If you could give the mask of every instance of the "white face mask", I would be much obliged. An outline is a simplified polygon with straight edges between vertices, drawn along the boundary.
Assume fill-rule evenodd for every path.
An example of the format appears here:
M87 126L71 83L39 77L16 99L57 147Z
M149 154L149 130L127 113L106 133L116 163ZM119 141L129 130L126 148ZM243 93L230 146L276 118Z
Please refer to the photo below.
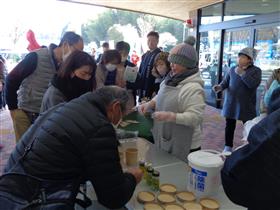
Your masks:
M121 62L125 62L127 60L127 56L122 56L121 58Z
M113 129L118 129L118 127L122 121L121 117L120 120L115 124L112 123L112 126L115 128Z
M111 72L115 70L116 69L116 65L114 64L109 64L111 63L107 64L105 65L107 66L105 66L108 71Z
M64 48L62 48L62 60L64 61L68 58L66 57L70 57L69 56L72 52L70 49L69 44L68 47L68 51L65 55Z

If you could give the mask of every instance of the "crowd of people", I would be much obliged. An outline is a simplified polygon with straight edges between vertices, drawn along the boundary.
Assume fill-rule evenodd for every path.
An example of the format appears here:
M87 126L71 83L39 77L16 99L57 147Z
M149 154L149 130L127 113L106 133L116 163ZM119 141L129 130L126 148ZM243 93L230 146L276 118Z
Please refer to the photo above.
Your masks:
M158 47L159 33L152 31L147 34L147 43L149 50L142 55L139 68L137 69L138 58L134 57L133 63L128 60L130 45L124 41L117 42L113 50L106 41L102 46L105 50L97 59L83 51L84 45L82 37L74 32L66 32L58 45L54 44L31 51L6 77L0 75L0 94L4 95L12 118L17 144L9 159L4 171L4 175L0 178L0 204L8 209L16 205L12 202L15 190L23 197L18 185L25 189L26 177L33 176L33 181L27 182L34 190L39 183L48 183L46 189L47 196L63 181L63 187L69 186L67 196L57 193L54 198L61 205L73 205L73 196L77 196L79 184L89 180L94 188L99 202L109 208L121 208L129 201L143 174L139 168L132 168L123 173L118 152L118 141L115 129L125 115L133 111L135 106L141 115L152 111L153 125L152 133L156 147L169 153L186 162L188 154L201 149L203 114L205 106L204 85L198 66L198 56L194 47L195 37L188 37L185 42L177 45L168 52L164 52ZM229 70L221 83L212 87L215 92L226 91L222 113L226 120L224 152L233 152L227 159L221 173L224 189L229 198L238 204L255 209L267 205L268 197L259 198L257 187L252 190L258 180L263 180L260 187L264 194L268 193L274 182L279 184L280 170L272 165L279 160L280 119L279 80L280 70L275 70L267 87L264 103L266 114L256 122L256 92L261 80L261 69L254 65L257 51L252 48L243 48L238 55L238 64ZM233 151L233 138L237 119L241 120L245 127L250 125L245 138L247 144L237 151ZM275 202L279 196L275 190L274 197ZM256 167L254 162L261 164L262 168Z

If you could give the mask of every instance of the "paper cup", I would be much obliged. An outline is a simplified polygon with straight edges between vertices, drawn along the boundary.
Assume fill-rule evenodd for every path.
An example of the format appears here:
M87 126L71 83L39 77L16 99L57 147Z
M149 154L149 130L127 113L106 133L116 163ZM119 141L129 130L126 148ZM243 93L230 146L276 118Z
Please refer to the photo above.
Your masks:
M126 148L125 154L126 162L127 166L137 166L138 162L138 149L134 148L128 148L127 150Z
M123 164L124 162L124 152L123 151L119 151L119 153L120 163Z

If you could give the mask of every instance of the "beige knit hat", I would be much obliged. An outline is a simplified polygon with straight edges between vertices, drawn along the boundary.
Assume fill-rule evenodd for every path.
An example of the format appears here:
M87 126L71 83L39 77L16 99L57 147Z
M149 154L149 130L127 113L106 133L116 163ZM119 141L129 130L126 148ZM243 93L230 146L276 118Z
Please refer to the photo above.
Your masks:
M192 46L188 44L183 43L181 44L180 44L171 49L168 59L168 60L170 63L179 64L185 67L186 68L191 69L197 67L198 59L196 51Z
M196 42L196 38L193 36L188 36L184 42L184 43L188 44L192 46L194 46Z
M258 51L256 49L248 47L244 48L238 53L238 57L240 55L245 55L251 59L253 61L256 59Z

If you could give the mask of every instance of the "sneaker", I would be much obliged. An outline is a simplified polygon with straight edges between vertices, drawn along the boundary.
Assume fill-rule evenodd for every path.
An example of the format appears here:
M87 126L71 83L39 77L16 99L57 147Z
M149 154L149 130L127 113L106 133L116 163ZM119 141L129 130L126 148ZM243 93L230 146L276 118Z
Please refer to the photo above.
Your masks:
M231 155L232 151L232 147L229 146L225 146L223 151L222 154L226 156L227 156Z

